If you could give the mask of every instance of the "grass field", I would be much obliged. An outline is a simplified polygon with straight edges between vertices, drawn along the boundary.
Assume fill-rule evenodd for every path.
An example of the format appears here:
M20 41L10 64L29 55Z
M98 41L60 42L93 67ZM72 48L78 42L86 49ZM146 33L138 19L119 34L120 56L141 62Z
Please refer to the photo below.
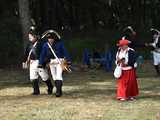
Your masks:
M140 90L140 94L136 101L130 101L122 102L115 100L116 86L116 81L113 77L111 73L108 73L102 70L90 70L86 72L82 71L77 71L70 74L65 74L65 79L63 88L64 94L61 98L56 98L54 95L48 96L46 92L46 87L43 82L40 87L41 91L41 96L31 96L32 88L27 77L27 73L23 71L10 69L11 70L0 70L0 120L160 120L160 78L156 77L155 76L154 70L150 63L145 63L144 67L138 69L138 81Z

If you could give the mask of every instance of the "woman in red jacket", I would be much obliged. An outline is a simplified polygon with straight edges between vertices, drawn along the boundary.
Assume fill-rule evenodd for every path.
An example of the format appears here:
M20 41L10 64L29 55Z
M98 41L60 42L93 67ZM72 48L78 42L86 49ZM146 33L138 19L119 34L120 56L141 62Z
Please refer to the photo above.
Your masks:
M121 66L122 71L122 75L118 78L117 85L117 99L122 101L127 100L134 100L135 98L139 93L137 81L136 76L136 68L135 70L136 64L136 55L134 49L128 47L130 41L125 39L121 39L118 44L119 48L117 52L116 59L116 64Z

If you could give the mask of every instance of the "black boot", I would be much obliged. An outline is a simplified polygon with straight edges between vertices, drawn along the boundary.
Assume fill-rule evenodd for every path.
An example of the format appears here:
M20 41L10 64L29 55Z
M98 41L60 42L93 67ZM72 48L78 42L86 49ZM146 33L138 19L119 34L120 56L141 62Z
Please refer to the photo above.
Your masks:
M57 80L55 81L56 91L56 97L61 97L62 95L62 87L63 83L62 80Z
M48 95L51 95L53 92L53 86L51 80L47 79L49 80L45 81L46 84L48 88L47 92L48 90Z
M36 79L32 81L33 88L33 92L32 95L39 95L40 93L39 87L39 83L38 79Z
M159 67L160 66L156 65L154 66L158 76L159 74L160 76L160 72Z

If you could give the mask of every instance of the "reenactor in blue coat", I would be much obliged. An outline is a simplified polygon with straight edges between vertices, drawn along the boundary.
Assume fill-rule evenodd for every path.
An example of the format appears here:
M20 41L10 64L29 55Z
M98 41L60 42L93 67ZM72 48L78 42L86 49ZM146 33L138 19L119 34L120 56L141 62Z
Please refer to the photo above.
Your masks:
M64 44L59 35L58 37L56 33L55 35L55 33L51 31L52 32L48 32L45 37L47 38L47 42L43 44L42 50L40 56L39 67L43 67L44 68L48 63L48 67L49 66L52 77L55 82L56 92L56 97L58 97L62 96L62 90L63 80L63 76L62 76L64 68L63 67L63 63L66 58L68 64L70 61L70 59L66 49L64 46Z

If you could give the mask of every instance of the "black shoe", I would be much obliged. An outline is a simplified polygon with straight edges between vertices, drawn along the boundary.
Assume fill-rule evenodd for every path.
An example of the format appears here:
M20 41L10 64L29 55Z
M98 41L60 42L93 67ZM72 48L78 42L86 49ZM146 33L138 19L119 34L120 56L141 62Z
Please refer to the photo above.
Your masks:
M40 93L32 93L32 95L40 95Z
M56 91L56 95L55 93L56 97L61 97L62 95L62 87L63 83L62 80L57 80L55 81Z
M32 81L33 88L33 92L32 95L39 95L40 93L39 87L39 83L38 79L36 79Z
M160 75L160 73L159 66L157 65L155 65L155 69L157 73L157 75Z
M58 89L55 94L57 98L58 97L61 97L62 95L62 91L58 91Z
M49 80L45 81L45 82L48 88L47 93L48 91L48 95L51 95L53 92L53 86L51 80Z

